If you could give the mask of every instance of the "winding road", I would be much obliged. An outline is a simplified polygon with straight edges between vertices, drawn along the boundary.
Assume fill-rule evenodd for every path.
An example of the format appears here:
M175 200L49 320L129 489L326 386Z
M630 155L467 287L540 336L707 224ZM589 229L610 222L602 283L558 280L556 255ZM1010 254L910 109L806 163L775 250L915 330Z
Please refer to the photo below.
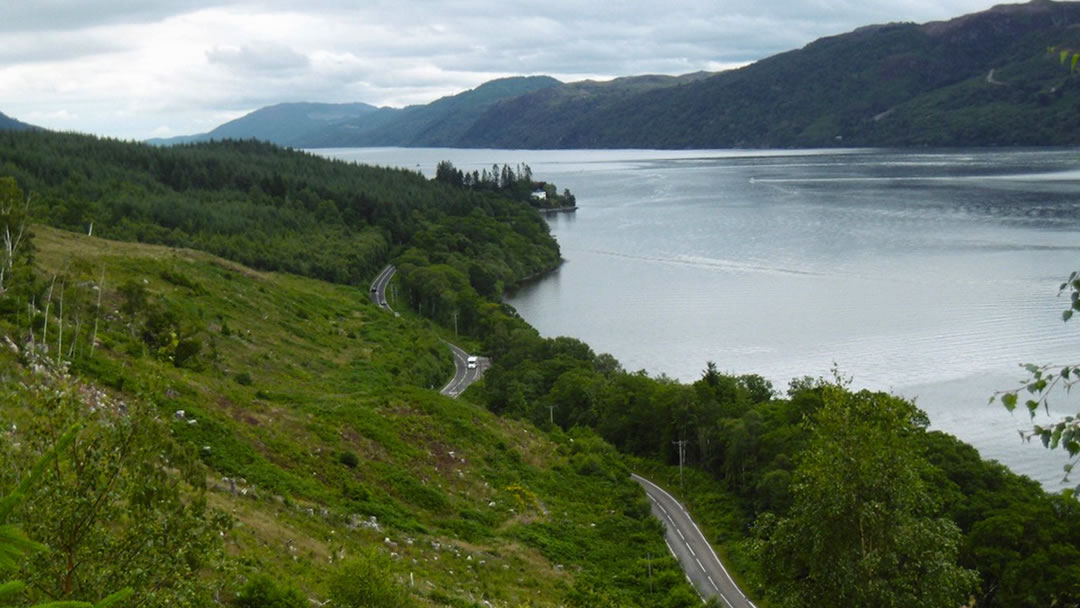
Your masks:
M468 365L469 354L459 347L451 343L447 342L452 352L455 365L455 372L454 377L439 391L444 395L455 398L471 384L480 378L490 364L490 359L483 357L478 357L475 366L471 368Z
M664 524L666 531L665 539L671 552L680 563L688 579L703 599L718 596L727 608L757 608L739 589L700 530L682 505L658 485L636 474L631 474L632 478L643 487L650 501L653 514ZM447 341L454 360L455 372L453 378L440 390L441 394L456 398L471 384L480 378L490 364L490 359L477 356L475 365L470 367L468 361L470 356L466 351ZM386 299L385 289L397 270L393 265L388 265L379 274L370 287L370 297L378 307L393 312Z
M392 309L387 302L385 292L386 288L396 271L396 267L392 265L387 265L379 274L373 282L370 289L370 296L373 302L378 306L392 312Z
M658 485L636 474L631 474L632 479L643 487L650 500L653 514L664 524L666 531L665 539L672 554L681 564L689 580L703 598L719 597L722 604L728 608L757 608L737 586L696 524L682 505Z
M470 385L481 378L484 372L490 364L490 360L485 357L477 357L475 365L470 367L468 361L470 355L463 349L447 341L452 354L455 366L455 373L448 383L440 390L440 394L456 398ZM396 272L396 266L388 265L379 274L370 286L370 297L376 305L388 311L393 312L386 298L386 288Z

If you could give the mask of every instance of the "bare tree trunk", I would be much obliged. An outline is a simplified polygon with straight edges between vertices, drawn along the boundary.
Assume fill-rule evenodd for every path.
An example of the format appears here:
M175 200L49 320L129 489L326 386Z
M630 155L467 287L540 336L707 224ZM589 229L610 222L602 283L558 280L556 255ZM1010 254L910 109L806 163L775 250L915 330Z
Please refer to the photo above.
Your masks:
M76 311L75 325L72 342L69 350L68 357L69 361L74 361L76 357L76 348L78 344L78 338L81 330L82 316L81 312Z
M58 366L61 360L63 341L63 312L64 297L66 282L66 278L62 281L59 305L59 316L58 339L58 344L56 356L56 362Z
M4 257L0 262L0 294L3 294L6 290L4 283L6 274L13 266L15 257L25 233L25 229L29 219L29 209L32 196L27 196L22 221L13 235L11 225L5 226L3 237L3 253ZM5 208L1 210L6 214L10 213L10 208Z
M33 324L34 320L34 312L36 309L36 296L32 296L28 301L28 324L30 331L30 340L31 350L36 349L36 342Z
M96 337L100 315L102 295L104 290L105 270L105 266L103 263L101 274L101 278L98 285L98 295L93 329L90 346L90 357L93 358L96 344Z
M44 324L42 336L42 344L47 347L47 332L49 308L50 308L53 291L55 284L56 275L54 273L48 293L46 306L44 312Z

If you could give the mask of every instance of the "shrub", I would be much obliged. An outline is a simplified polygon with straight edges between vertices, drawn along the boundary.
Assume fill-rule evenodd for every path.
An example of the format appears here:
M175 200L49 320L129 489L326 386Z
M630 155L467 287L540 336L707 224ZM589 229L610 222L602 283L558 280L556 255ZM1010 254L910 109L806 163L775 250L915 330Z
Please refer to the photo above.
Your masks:
M394 580L389 559L371 550L367 550L355 557L342 563L331 575L329 582L329 590L333 605L345 608L381 608L385 607L408 608L417 605L408 592Z
M177 368L195 364L197 355L201 352L202 342L194 337L178 341L174 355L174 364Z
M355 468L359 463L358 456L357 458L356 454L350 451L346 451L341 453L339 457L339 461L346 466L350 468Z
M238 384L245 386L250 386L253 382L252 376L247 372L239 372L235 374L234 379Z
M240 608L308 608L308 601L305 595L293 586L286 584L279 586L274 579L265 574L258 574L247 582L241 590L236 599L236 605Z

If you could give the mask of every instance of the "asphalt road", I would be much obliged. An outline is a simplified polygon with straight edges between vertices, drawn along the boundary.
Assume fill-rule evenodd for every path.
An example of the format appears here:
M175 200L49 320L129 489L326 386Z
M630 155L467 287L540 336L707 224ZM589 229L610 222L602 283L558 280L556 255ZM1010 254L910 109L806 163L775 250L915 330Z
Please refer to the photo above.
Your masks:
M633 473L632 478L644 488L650 500L653 514L664 524L666 531L665 539L671 552L681 564L689 580L703 598L720 596L721 604L729 608L757 608L735 584L712 548L683 506L673 497L657 485Z
M456 398L472 383L479 379L490 364L490 360L484 357L478 357L477 366L470 369L467 364L468 353L454 344L447 342L451 350L455 365L455 373L451 380L439 391L444 395ZM396 271L394 265L388 265L379 274L371 285L369 296L375 304L388 311L393 312L387 301L385 292L386 288Z
M374 303L384 309L393 312L387 301L385 291L388 284L396 272L396 267L389 265L383 269L372 283L369 295Z
M470 369L467 365L467 359L470 355L459 347L451 343L447 342L452 352L455 365L455 373L453 378L439 391L444 395L456 398L462 392L472 383L479 379L490 364L490 360L484 357L479 357L476 367Z

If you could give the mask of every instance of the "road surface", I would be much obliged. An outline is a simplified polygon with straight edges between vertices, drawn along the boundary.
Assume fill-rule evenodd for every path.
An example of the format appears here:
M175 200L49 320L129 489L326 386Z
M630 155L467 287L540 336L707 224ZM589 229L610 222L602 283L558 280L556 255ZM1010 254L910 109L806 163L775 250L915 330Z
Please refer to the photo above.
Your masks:
M471 384L480 378L485 370L490 364L490 360L484 357L479 357L475 368L468 368L467 360L470 355L458 346L447 342L451 350L455 365L455 373L451 380L439 391L444 395L456 398ZM387 265L379 274L371 285L369 295L373 302L378 306L388 311L393 312L386 299L386 288L396 271L394 265Z
M396 267L392 265L388 265L381 271L372 284L370 290L370 296L373 302L378 306L392 312L392 310L387 301L385 291L388 284L396 272Z
M459 347L451 343L447 342L452 352L455 365L455 373L453 378L439 391L444 395L456 398L462 392L472 383L479 379L485 370L490 364L489 358L479 357L475 368L468 368L467 360L470 355Z
M644 488L650 500L653 514L664 524L666 531L665 539L671 552L681 564L689 580L703 598L720 596L721 605L730 608L757 608L754 604L740 591L697 526L680 503L663 489L645 478L632 474L632 478Z

